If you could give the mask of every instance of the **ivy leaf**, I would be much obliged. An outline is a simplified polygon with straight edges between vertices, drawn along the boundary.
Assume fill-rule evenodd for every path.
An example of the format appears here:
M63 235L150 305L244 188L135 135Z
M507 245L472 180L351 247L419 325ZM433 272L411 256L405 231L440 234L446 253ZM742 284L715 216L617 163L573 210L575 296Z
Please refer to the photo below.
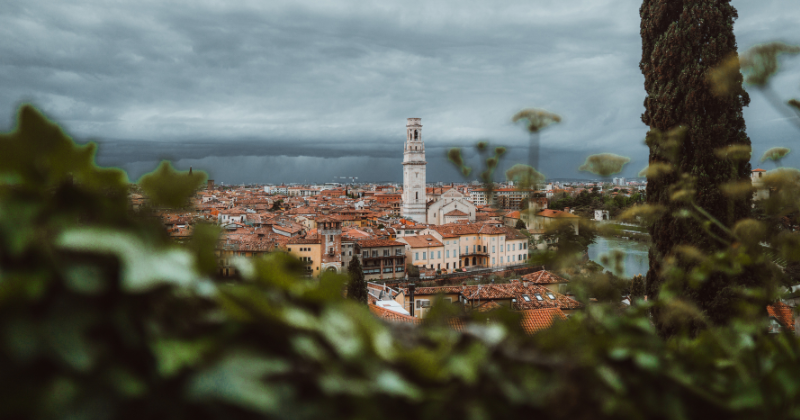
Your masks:
M154 205L172 208L184 208L188 206L190 197L196 192L207 179L206 172L176 171L169 161L162 161L156 170L144 175L139 179L138 183Z
M111 255L116 256L121 263L121 275L123 289L131 293L144 292L165 284L186 285L193 283L196 278L194 256L185 250L173 248L155 249L135 235L115 230L95 228L76 228L64 232L57 239L56 244L62 248L75 251Z

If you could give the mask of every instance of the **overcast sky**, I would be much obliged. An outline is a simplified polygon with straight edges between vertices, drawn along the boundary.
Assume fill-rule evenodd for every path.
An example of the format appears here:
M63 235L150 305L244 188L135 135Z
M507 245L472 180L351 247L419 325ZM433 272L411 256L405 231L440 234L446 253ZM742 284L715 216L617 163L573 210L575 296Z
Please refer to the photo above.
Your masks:
M640 69L639 0L411 1L174 1L3 0L0 11L0 128L10 129L17 105L28 101L62 124L76 139L101 141L100 163L119 165L128 170L133 181L163 158L173 159L180 168L206 169L219 182L330 182L334 176L357 176L364 181L400 181L405 118L421 117L429 162L428 181L458 181L462 178L442 159L447 146L469 147L481 139L512 147L505 166L525 160L529 136L509 119L522 108L539 107L562 115L563 122L542 134L542 172L551 177L592 177L576 170L590 153L613 152L633 158L624 175L633 176L646 165L647 149L641 142L647 129L640 121L645 93ZM734 27L740 50L771 39L799 43L800 8L794 0L734 0L740 16ZM751 88L752 104L744 113L754 148L754 166L765 149L777 145L795 148L800 132ZM783 73L774 82L782 97L800 97L800 58L784 60ZM800 166L800 149L784 162Z

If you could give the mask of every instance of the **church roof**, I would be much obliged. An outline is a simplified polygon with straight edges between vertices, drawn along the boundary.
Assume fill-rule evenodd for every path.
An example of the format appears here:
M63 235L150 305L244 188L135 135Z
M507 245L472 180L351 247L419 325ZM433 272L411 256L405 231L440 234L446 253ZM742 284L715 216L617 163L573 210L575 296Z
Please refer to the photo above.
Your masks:
M453 210L445 214L445 216L468 216L468 214L460 210L456 209Z

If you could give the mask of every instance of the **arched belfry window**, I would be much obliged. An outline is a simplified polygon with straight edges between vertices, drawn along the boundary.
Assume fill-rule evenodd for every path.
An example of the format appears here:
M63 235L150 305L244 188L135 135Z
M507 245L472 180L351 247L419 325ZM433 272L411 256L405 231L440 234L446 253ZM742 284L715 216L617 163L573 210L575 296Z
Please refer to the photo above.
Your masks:
M414 133L414 138L415 140L418 139L418 130L415 130Z
M418 192L415 192L415 199L419 200L417 199L419 199L418 194Z

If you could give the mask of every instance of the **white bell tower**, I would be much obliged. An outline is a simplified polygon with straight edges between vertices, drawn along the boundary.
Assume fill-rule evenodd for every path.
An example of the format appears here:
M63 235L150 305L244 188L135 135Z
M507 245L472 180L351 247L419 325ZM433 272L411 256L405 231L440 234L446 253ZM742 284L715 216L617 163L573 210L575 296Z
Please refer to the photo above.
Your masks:
M421 223L426 223L427 214L426 207L426 172L425 149L421 133L422 127L420 118L407 118L407 135L404 149L403 170L403 198L402 217Z

